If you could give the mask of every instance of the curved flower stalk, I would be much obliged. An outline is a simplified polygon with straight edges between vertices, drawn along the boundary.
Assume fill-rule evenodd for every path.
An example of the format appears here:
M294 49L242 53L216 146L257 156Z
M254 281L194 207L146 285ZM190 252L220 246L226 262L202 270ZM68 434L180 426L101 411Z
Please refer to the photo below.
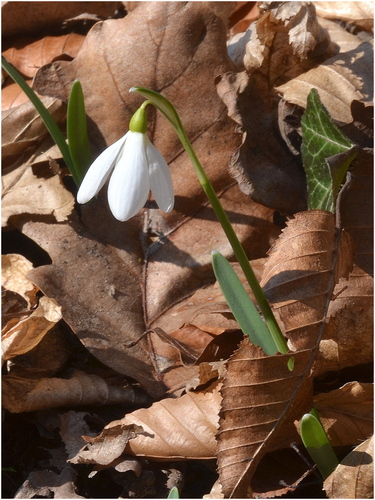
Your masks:
M133 116L129 125L129 130L123 137L103 151L90 167L84 178L77 194L77 203L84 204L91 200L100 190L110 176L108 188L108 201L110 209L115 218L121 221L126 221L138 213L144 206L151 190L160 209L165 212L169 212L173 209L174 203L173 185L168 165L160 153L146 136L147 122L145 108L150 101L145 101Z
M141 95L158 108L170 122L174 128L195 169L199 181L231 245L235 255L256 298L258 304L260 308L276 349L281 353L285 354L289 352L289 349L262 289L256 277L245 252L229 220L227 215L220 202L213 188L211 183L198 159L194 150L188 138L178 114L173 105L165 97L154 91L143 87L132 87L130 91ZM293 357L290 357L288 363L288 368L293 371L294 361Z

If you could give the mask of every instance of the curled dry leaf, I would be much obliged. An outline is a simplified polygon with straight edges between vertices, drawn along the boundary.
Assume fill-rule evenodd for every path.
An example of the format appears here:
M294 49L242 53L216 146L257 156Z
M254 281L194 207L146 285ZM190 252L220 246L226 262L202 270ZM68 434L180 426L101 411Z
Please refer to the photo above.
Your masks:
M124 388L108 385L106 381L97 375L84 373L76 370L71 378L42 378L37 380L20 378L15 376L9 375L4 376L2 380L3 388L3 404L6 409L13 413L27 412L67 406L68 407L87 405L94 405L133 404L136 400L136 395L132 387ZM146 402L141 400L139 403Z
M61 321L49 330L35 347L29 351L12 359L11 363L7 365L7 374L21 378L30 378L34 379L46 377L52 377L63 370L71 358L71 349L68 342Z
M201 392L190 392L176 399L165 399L155 403L149 408L140 409L128 414L122 420L110 422L96 438L90 439L90 443L71 460L75 463L103 463L100 454L100 447L109 464L109 456L112 461L116 459L123 453L155 459L167 460L176 459L205 459L214 458L216 445L215 438L218 422L218 414L221 398L216 384L209 389ZM128 429L134 426L143 430L134 437L128 441Z
M263 3L261 6L260 15L255 25L256 29L252 34L251 38L246 47L246 53L244 57L244 67L251 75L256 70L261 74L269 89L291 79L309 69L326 58L331 56L336 49L331 45L328 33L320 25L316 16L315 8L312 3L290 2L275 5Z
M225 497L248 497L251 478L257 465L266 452L289 443L291 437L285 429L285 422L289 423L311 409L312 401L311 370L323 331L326 312L336 281L343 275L347 275L352 265L352 251L346 236L336 231L334 215L326 211L313 210L299 213L289 223L273 246L265 266L261 284L269 301L273 306L285 334L289 339L289 344L295 359L295 366L292 372L287 369L288 355L265 356L261 349L244 341L228 362L226 375L221 392L223 397L218 437L218 462L220 479Z
M65 221L73 210L75 202L73 195L65 188L60 177L52 174L48 166L44 176L34 172L31 166L28 162L22 166L3 175L3 184L4 188L2 206L2 225L6 226L10 218L21 217L25 214L46 215L52 215L57 222ZM43 171L43 168L38 168L39 172Z
M348 454L331 475L324 481L324 490L326 491L328 498L373 499L374 497L373 465L374 461L373 436L357 446L352 452Z
M320 418L331 443L334 446L356 445L360 441L367 439L373 430L373 384L366 383L351 382L336 390L320 394L314 397L314 406L318 411Z
M86 498L76 494L75 484L78 473L69 465L62 469L60 473L57 473L50 470L44 470L34 471L30 473L27 479L18 490L14 498L24 499L41 498L51 498L51 494L55 498L81 499Z
M27 317L22 319L14 324L8 324L2 334L2 359L5 361L19 355L26 353L35 347L52 327L62 318L61 309L54 299L42 297L37 308Z
M2 255L2 287L7 290L15 292L22 296L26 301L30 309L37 304L37 300L36 294L39 289L27 278L27 274L33 267L32 263L22 255L14 254L8 254L6 255Z
M281 93L285 100L302 107L306 107L307 96L312 88L317 89L320 97L333 119L345 123L352 122L351 104L354 99L364 102L371 102L373 98L373 43L365 42L354 49L344 53L339 53L313 69L296 77L283 85L277 87L277 91Z

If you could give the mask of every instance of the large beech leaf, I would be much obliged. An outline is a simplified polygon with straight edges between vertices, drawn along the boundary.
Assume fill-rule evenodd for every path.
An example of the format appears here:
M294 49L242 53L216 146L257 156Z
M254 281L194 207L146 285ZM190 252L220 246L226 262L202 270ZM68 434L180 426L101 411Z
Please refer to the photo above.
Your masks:
M268 299L271 303L282 328L289 341L290 348L294 351L295 365L293 372L289 372L286 365L286 356L264 356L259 349L244 342L229 360L222 390L223 399L218 437L218 462L220 479L225 497L246 497L252 475L262 456L276 445L280 445L284 423L292 421L311 409L312 401L311 371L324 327L324 321L335 283L342 276L347 276L352 266L352 250L347 236L336 228L334 214L324 211L299 212L289 223L273 246L265 266L261 283Z
M169 214L161 214L152 201L142 214L125 223L115 221L108 210L105 189L88 205L80 207L80 217L74 212L67 224L49 224L43 221L19 221L19 227L50 254L53 264L33 270L31 277L46 294L56 299L62 307L64 318L89 350L105 364L140 381L151 394L159 395L168 388L181 387L187 380L196 375L198 368L183 367L179 351L165 340L174 330L166 326L162 340L157 333L144 334L146 330L161 327L158 323L163 316L168 318L170 309L201 287L214 281L210 260L211 249L216 248L229 258L232 251L222 230L206 200L189 160L170 125L163 116L154 113L150 127L154 142L169 161L176 195L175 210ZM141 101L138 96L128 93L131 86L140 85L161 91L176 107L197 153L250 257L257 258L264 255L271 237L279 232L272 223L273 212L255 203L242 193L227 171L227 165L231 151L238 145L238 137L215 88L214 75L234 68L227 55L225 25L205 4L164 2L142 3L125 18L96 24L89 34L78 56L73 62L60 61L41 69L42 82L36 78L38 90L66 98L74 78L80 78L91 125L91 139L98 139L97 145L112 142L125 132L129 119ZM206 336L197 346L197 333L191 347L198 350L198 356L213 337ZM199 95L199 102L185 97ZM181 374L175 374L173 369L176 365Z

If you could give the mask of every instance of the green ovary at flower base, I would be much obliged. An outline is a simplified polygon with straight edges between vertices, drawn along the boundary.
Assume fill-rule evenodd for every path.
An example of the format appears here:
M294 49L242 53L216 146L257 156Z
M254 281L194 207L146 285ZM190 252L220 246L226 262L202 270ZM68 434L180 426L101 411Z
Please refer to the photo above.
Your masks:
M134 114L129 124L129 130L124 136L101 153L91 165L82 182L77 195L77 201L82 204L86 203L92 199L104 185L110 177L108 188L108 201L110 209L115 218L121 221L126 221L135 215L142 209L146 202L151 189L159 208L165 212L169 212L173 209L174 203L173 185L168 165L160 153L146 136L147 122L145 107L150 103L146 101Z

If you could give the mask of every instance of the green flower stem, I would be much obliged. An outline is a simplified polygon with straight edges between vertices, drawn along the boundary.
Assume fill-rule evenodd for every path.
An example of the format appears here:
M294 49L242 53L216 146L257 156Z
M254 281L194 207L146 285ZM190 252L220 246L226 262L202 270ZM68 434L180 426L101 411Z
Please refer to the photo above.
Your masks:
M181 121L173 105L165 98L156 92L140 87L135 87L130 90L135 91L147 99L159 109L167 118L175 129L178 136L193 165L200 183L231 245L235 255L253 292L261 311L279 352L285 354L289 352L289 349L262 289L256 277L241 243L240 242L213 188L211 183L198 159L185 131ZM291 363L288 363L289 368L292 369Z
M289 351L287 344L261 287L255 275L245 251L237 236L221 203L214 189L198 159L192 146L186 135L185 131L181 124L181 129L177 131L179 137L194 167L201 185L231 245L235 255L253 292L259 306L279 352L285 354Z
M64 160L74 179L77 185L79 186L80 176L76 169L64 136L56 123L40 99L13 66L2 56L2 67L9 75L21 88L30 100L40 115L48 131L59 148Z

